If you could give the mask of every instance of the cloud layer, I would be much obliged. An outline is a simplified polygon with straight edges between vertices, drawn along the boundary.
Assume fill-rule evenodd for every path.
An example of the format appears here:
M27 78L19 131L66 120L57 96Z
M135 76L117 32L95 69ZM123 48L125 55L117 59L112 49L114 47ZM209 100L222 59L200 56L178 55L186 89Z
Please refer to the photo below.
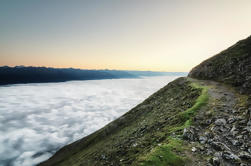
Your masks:
M0 166L32 166L42 161L47 159L61 147L85 136L97 130L121 115L142 101L154 92L165 85L177 77L171 76L163 77L151 77L139 79L117 79L105 80L83 81L74 81L59 83L29 84L5 86L0 88Z

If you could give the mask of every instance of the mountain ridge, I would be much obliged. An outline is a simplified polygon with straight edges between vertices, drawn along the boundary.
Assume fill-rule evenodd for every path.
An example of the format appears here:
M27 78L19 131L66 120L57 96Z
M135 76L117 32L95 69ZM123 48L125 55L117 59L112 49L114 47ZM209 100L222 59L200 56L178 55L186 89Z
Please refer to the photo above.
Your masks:
M14 67L2 66L0 69L0 85L16 84L25 83L38 83L59 82L79 80L91 80L108 79L131 78L139 78L143 76L159 76L172 75L172 73L168 72L139 71L119 70L88 70L84 69L64 68L55 68L39 67L35 67L29 66L31 67L18 66ZM175 74L186 75L182 72Z
M241 40L232 46L216 55L204 61L200 64L191 70L188 76L194 78L206 80L212 80L228 84L239 89L241 93L251 93L251 39L250 35L248 38Z

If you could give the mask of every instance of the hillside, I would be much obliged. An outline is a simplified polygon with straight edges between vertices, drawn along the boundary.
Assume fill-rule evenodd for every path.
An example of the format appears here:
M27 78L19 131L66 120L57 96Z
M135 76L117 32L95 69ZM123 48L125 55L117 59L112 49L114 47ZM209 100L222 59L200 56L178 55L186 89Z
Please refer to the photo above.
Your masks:
M40 166L97 166L102 165L117 166L121 165L164 166L200 165L201 166L236 165L249 166L251 162L251 118L250 95L250 68L251 46L249 37L197 66L190 72L189 77L180 78L170 83L151 96L143 102L119 118L94 133L60 149L57 153L48 160L38 165Z

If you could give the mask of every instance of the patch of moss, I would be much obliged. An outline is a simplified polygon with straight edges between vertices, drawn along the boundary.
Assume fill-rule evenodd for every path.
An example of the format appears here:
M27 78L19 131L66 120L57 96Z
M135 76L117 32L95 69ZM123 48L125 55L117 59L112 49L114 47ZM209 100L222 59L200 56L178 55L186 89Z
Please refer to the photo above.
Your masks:
M180 112L178 115L180 119L186 122L186 123L185 124L191 123L191 117L192 118L195 115L196 111L200 109L201 107L207 103L209 98L208 93L208 87L204 86L201 86L195 83L192 83L191 86L198 89L199 89L203 90L201 91L201 95L197 98L196 103L190 108L183 112ZM186 121L190 121L190 122L188 122Z
M140 160L143 160L140 165L145 166L180 166L185 165L186 161L188 161L188 159L184 157L177 155L177 153L183 151L187 148L183 143L184 142L180 139L175 138L171 137L168 137L167 141L168 143L156 147L149 153L144 157ZM192 122L192 119L198 110L207 103L209 98L208 93L208 87L202 86L198 84L192 82L191 86L196 89L201 89L201 94L197 99L194 105L190 108L185 111L181 112L177 115L176 119L178 118L180 122L186 122L184 123L178 123L175 125L171 126L170 125L168 130L170 134L176 132L176 137L179 137L182 131L186 128L190 126Z
M183 150L182 145L183 145L182 140L181 140L174 138L170 138L172 137L168 138L169 143L164 145L158 146L155 148L148 154L143 158L142 159L143 161L139 164L142 166L154 166L152 165L159 166L180 166L185 165L185 158L177 155L176 154L177 152L181 152ZM174 153L175 151L176 153Z
M248 103L248 96L246 95L241 95L237 93L236 94L238 97L238 107L247 107Z
M186 128L190 126L192 122L192 119L198 110L203 106L207 104L209 98L208 93L208 87L204 86L200 86L199 84L193 83L192 82L191 86L196 89L200 89L201 90L201 94L196 100L195 104L190 108L182 112L178 113L174 119L175 119L176 124L175 124L171 127L168 129L170 133L176 132L181 132ZM180 133L176 133L178 134ZM186 123L183 123L184 122Z

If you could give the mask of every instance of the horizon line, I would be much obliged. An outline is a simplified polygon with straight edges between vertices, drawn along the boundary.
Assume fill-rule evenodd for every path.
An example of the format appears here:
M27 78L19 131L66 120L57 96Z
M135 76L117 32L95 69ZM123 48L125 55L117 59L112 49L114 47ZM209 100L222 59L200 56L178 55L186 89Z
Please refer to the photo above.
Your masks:
M0 66L1 67L17 68L18 67L29 67L40 68L38 67L45 68L60 69L72 69L87 70L110 70L125 71L135 71L150 72L171 72L169 73L176 72L183 73L187 73L190 71L169 71L153 70L149 70L145 69L147 70L142 69L144 70L130 69L117 69L103 68L97 69L99 68L85 68L69 67L59 67L43 66L36 66L20 65L4 65Z

